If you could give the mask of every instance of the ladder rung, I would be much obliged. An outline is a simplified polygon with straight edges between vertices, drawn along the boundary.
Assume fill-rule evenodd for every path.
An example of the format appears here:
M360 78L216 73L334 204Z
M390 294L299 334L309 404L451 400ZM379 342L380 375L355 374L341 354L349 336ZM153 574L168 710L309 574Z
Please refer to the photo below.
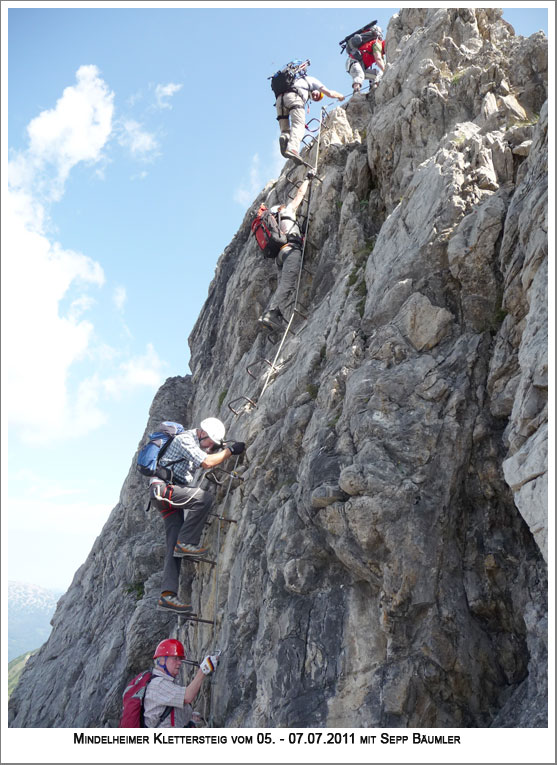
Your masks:
M178 618L183 618L189 621L193 621L206 623L214 625L215 624L214 620L209 620L198 617L193 615L181 614L176 614L180 617Z
M253 379L257 379L255 375L252 373L251 368L261 363L265 363L275 371L279 368L273 366L271 362L265 358L263 358L254 362L246 367L247 372Z
M221 521L227 522L229 523L233 523L237 524L238 522L236 520L222 516L219 515L214 513L210 513L209 515L214 517Z
M321 125L321 120L315 117L314 116L305 126L305 127L309 132L314 133L318 131ZM318 123L318 127L314 128L309 127L313 122L317 122Z
M241 413L235 409L232 405L242 400L248 403L252 408L256 408L256 404L253 400L248 398L245 396L241 396L228 403L228 407L237 417Z

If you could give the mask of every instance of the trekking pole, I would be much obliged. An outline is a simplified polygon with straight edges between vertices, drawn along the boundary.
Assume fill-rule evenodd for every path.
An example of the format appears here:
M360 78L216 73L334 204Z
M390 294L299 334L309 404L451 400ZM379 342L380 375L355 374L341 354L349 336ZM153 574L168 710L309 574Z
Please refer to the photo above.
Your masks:
M312 183L310 183L308 202L308 208L302 248L300 267L297 282L296 290L293 302L293 309L281 342L273 360L271 368L267 374L258 401L261 399L269 384L273 371L276 366L278 359L291 327L296 311L303 267L308 228L311 208L312 194ZM322 106L319 131L316 140L317 149L315 160L315 169L317 169L319 154L321 130L323 122L323 115L324 109Z

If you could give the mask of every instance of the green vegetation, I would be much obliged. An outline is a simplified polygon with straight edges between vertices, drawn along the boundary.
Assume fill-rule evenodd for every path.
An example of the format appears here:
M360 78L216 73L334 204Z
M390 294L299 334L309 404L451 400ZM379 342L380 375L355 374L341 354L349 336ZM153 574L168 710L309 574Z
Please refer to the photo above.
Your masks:
M363 317L365 309L365 304L366 300L364 296L359 302L356 307L357 310L361 318L362 317Z
M367 286L364 278L358 285L355 290L355 294L365 298L366 295L367 297Z
M350 274L348 278L348 286L353 286L356 282L358 279L358 273L360 269L360 267L355 267Z
M312 383L311 383L306 386L306 390L313 399L316 399L318 394L318 390L319 390L318 386Z
M334 418L327 423L328 427L333 428L335 427L338 422L339 418L340 420L341 413L339 412Z
M224 389L220 394L219 396L218 403L218 409L220 409L228 392L228 389Z
M500 305L496 310L494 314L493 321L494 325L498 328L502 324L508 313L504 308Z
M8 665L8 697L9 697L17 685L22 672L28 660L38 649L34 649L10 661Z
M323 361L326 357L326 345L323 345L320 350L320 360Z
M353 251L354 258L356 266L354 267L358 268L362 266L367 260L370 254L372 253L375 246L376 238L374 237L366 241L362 248Z
M145 590L144 583L142 582L136 582L129 585L125 588L125 593L134 595L136 600L140 600L143 598Z

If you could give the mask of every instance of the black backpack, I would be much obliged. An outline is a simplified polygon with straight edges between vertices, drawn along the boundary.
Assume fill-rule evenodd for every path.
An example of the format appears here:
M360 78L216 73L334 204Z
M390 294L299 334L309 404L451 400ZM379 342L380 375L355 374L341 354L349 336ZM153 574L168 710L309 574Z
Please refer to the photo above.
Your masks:
M296 79L304 75L306 70L310 63L309 59L305 61L297 60L290 63L270 77L271 83L271 87L276 97L283 94L294 90L293 86Z
M363 27L347 36L339 42L341 49L340 53L343 54L351 38L358 34L362 34L368 32L373 32L375 27L377 23L377 20L373 20L371 23Z

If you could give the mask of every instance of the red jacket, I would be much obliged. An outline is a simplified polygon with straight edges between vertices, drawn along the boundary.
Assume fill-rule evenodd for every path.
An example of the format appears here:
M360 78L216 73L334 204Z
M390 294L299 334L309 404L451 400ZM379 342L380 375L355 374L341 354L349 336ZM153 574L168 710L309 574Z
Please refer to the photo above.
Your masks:
M362 53L363 61L364 66L366 69L372 66L375 62L375 58L372 52L372 46L376 43L380 43L382 51L382 55L385 56L385 41L376 39L368 42L359 47L359 51Z

